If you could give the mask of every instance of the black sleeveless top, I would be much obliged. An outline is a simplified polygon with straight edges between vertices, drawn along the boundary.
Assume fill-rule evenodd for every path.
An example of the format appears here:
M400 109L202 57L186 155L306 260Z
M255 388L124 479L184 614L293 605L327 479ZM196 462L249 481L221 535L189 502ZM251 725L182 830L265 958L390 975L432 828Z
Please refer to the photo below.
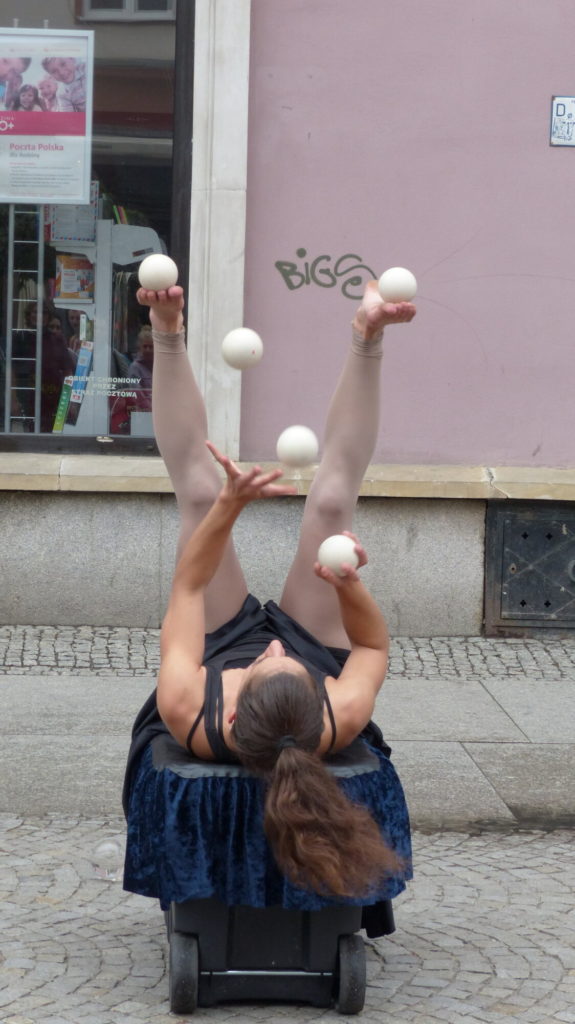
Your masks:
M332 726L332 746L335 739L333 713L325 695L324 679L326 675L338 678L349 654L349 650L324 646L293 618L282 611L275 602L269 601L263 605L250 593L236 615L218 629L206 635L203 664L207 667L206 694L202 712L206 717L206 733L215 757L228 762L235 759L218 735L218 718L220 730L223 726L223 703L220 694L222 667L246 667L276 638L281 640L288 654L303 663L323 693ZM126 815L133 777L142 753L154 737L168 731L157 710L155 689L143 705L134 722L125 773L122 800Z
M224 741L224 699L222 673L226 668L248 667L266 648L271 640L266 635L258 636L252 633L248 642L241 640L226 650L209 658L205 658L203 663L207 672L206 677L204 702L190 729L186 741L186 748L192 753L192 740L203 717L207 740L216 761L221 762L237 761L238 759ZM326 673L321 671L304 657L299 656L292 650L286 637L283 642L288 656L292 657L305 667L315 682L325 704L331 726L332 734L327 753L331 752L336 740L336 728L334 715L325 686Z

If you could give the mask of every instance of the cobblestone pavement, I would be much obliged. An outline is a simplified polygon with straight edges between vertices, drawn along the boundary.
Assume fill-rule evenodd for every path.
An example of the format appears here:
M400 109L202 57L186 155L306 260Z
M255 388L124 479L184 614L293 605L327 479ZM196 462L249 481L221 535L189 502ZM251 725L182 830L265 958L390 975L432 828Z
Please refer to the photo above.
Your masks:
M2 626L0 630L0 674L18 674L33 670L35 675L57 673L133 675L155 674L159 666L159 630L141 628L22 626ZM477 637L394 638L391 643L390 662L390 677L431 677L440 675L444 679L464 678L471 681L492 677L500 678L527 675L532 679L558 680L575 678L575 639L489 639Z
M367 941L368 981L366 1004L361 1020L389 1024L503 1024L510 1021L526 1024L575 1024L575 831L550 832L414 835L416 879L395 902L397 932L391 937ZM120 883L97 878L90 858L99 840L122 834L122 821L54 817L25 820L0 815L0 886L2 902L0 1016L3 1024L170 1024L179 1019L168 1013L165 936L162 916L156 903L124 892ZM334 1011L294 1005L234 1004L196 1011L195 1019L220 1023L226 1021L312 1021L337 1018Z

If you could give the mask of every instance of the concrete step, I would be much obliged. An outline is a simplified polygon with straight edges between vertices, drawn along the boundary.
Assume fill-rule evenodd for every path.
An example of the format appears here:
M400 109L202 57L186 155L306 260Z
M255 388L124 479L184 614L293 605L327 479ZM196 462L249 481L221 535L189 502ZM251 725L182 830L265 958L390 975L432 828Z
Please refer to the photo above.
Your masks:
M514 679L477 681L397 678L387 680L378 700L374 717L393 749L393 760L406 793L413 825L420 828L547 827L575 824L575 800L572 783L575 748L575 686L566 680L554 681L551 687L542 680ZM4 713L0 728L0 812L28 815L51 813L82 815L113 815L121 813L121 789L133 718L156 683L153 675L32 675L0 676Z

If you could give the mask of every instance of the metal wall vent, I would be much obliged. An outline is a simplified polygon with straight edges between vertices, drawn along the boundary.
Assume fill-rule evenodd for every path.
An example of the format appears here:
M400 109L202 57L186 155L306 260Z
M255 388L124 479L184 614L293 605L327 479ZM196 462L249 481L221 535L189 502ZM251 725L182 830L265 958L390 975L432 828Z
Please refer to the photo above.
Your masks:
M575 630L575 505L571 503L496 501L488 503L486 524L485 631L488 636L520 636L533 635L542 630L565 634Z

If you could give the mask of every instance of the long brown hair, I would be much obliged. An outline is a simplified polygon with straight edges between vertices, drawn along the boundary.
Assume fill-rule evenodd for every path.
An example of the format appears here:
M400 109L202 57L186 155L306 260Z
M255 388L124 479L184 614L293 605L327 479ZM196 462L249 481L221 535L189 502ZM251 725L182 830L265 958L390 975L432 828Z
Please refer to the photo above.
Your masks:
M248 682L239 694L233 732L238 757L243 764L266 781L264 829L279 868L295 885L332 897L355 898L366 897L378 882L398 869L399 859L383 840L377 825L366 809L350 802L316 753L323 729L323 700L311 676L281 672L259 680L256 676Z

